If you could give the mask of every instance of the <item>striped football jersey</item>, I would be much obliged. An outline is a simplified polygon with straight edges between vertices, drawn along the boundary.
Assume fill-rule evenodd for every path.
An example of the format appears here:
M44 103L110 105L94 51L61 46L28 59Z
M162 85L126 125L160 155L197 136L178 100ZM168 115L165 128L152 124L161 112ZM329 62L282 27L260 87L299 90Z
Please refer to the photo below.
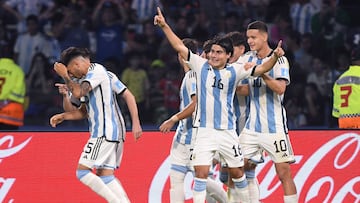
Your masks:
M190 104L192 100L191 97L196 94L196 73L191 70L187 72L186 72L181 85L180 90L180 111L182 111L186 106ZM176 141L182 144L191 144L192 142L193 136L193 128L192 124L193 120L192 117L191 117L180 120L175 133L176 139Z
M234 97L237 84L243 79L249 77L253 69L251 68L245 71L243 64L226 64L225 69L215 69L208 64L207 60L197 55L190 52L189 60L189 64L192 70L196 72L197 96L197 106L195 114L194 123L194 127L204 127L218 129L235 129L236 127L235 123L234 102Z
M254 77L248 79L249 88L250 106L250 110L248 118L245 125L246 129L256 132L267 133L277 133L281 132L288 133L286 111L283 105L283 99L284 95L279 95L273 91L269 88L261 77ZM275 79L282 79L286 80L287 86L290 82L289 69L289 65L288 61L286 57L282 56L277 61L273 68L267 74L271 77ZM262 59L258 58L255 51L250 51L241 57L241 60L247 62L253 62L257 64L261 64L268 60L271 55L268 56Z
M111 79L108 74L107 70L101 64L92 63L86 75L84 80L90 83L92 90L86 95L87 99L85 100L88 114L89 128L90 133L92 138L100 137L105 136L107 140L112 141L118 141L120 133L119 134L120 127L117 123L117 120L115 119L116 109L114 103L114 96L111 85Z

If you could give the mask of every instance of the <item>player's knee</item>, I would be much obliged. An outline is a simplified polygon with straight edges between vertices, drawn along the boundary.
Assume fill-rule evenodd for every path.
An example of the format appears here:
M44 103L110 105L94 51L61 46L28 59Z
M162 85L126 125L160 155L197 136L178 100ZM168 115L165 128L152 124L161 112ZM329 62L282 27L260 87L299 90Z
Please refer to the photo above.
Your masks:
M78 169L77 171L76 169L76 177L80 180L89 173L92 171L88 170L82 170Z
M280 164L276 164L276 170L278 177L279 178L281 182L288 180L286 179L291 179L291 173L290 166L286 163L282 163Z
M291 179L291 174L290 170L286 170L278 172L278 177L281 182L283 182L289 179Z
M255 170L246 170L245 173L247 179L254 179L255 177Z
M194 185L193 190L197 192L205 191L206 190L207 180L207 179L198 178L194 178Z
M100 176L101 180L106 184L107 184L114 180L115 178L115 176L113 175L109 175L107 176Z
M170 181L171 185L178 184L183 182L185 177L185 173L184 173L180 171L174 170L170 170Z
M233 181L236 188L243 188L247 187L248 183L245 175L241 176L243 177L237 178L232 178Z

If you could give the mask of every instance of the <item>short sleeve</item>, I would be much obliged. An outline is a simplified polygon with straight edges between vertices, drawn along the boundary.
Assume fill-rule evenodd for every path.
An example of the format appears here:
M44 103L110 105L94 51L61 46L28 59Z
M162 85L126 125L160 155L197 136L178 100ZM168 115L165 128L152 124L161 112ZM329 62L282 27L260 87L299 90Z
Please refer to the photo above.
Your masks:
M277 61L273 68L274 74L274 78L277 79L283 79L287 81L287 85L290 84L289 64L286 57L280 57Z
M84 81L85 81L89 82L92 88L93 89L99 85L105 80L108 78L108 75L106 70L102 65L93 63L89 68L88 72L85 77Z
M108 72L109 75L111 79L111 83L112 89L116 94L120 94L128 88L118 79L118 78L114 73L110 72Z

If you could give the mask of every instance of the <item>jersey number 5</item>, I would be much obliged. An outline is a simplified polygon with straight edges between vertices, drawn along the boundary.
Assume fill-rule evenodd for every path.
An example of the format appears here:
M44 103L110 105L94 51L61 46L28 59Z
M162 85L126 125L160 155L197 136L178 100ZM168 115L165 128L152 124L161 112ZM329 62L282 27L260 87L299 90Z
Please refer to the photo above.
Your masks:
M349 97L352 92L352 87L350 86L342 86L341 88L340 86L341 93L340 97L341 97L342 100L343 98L343 102L341 103L341 107L348 107Z

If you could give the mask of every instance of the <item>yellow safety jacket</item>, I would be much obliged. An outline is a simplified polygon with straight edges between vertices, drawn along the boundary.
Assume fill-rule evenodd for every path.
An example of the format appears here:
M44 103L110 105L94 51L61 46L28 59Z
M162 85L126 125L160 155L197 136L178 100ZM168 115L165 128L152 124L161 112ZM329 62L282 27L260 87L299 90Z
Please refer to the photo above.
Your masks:
M22 126L24 117L24 104L26 88L25 81L25 76L23 70L19 66L15 64L13 60L8 58L1 58L0 61L0 123L8 124L9 125Z
M332 115L338 119L340 129L341 128L360 128L360 66L356 65L353 65L337 79L333 87L333 106Z

